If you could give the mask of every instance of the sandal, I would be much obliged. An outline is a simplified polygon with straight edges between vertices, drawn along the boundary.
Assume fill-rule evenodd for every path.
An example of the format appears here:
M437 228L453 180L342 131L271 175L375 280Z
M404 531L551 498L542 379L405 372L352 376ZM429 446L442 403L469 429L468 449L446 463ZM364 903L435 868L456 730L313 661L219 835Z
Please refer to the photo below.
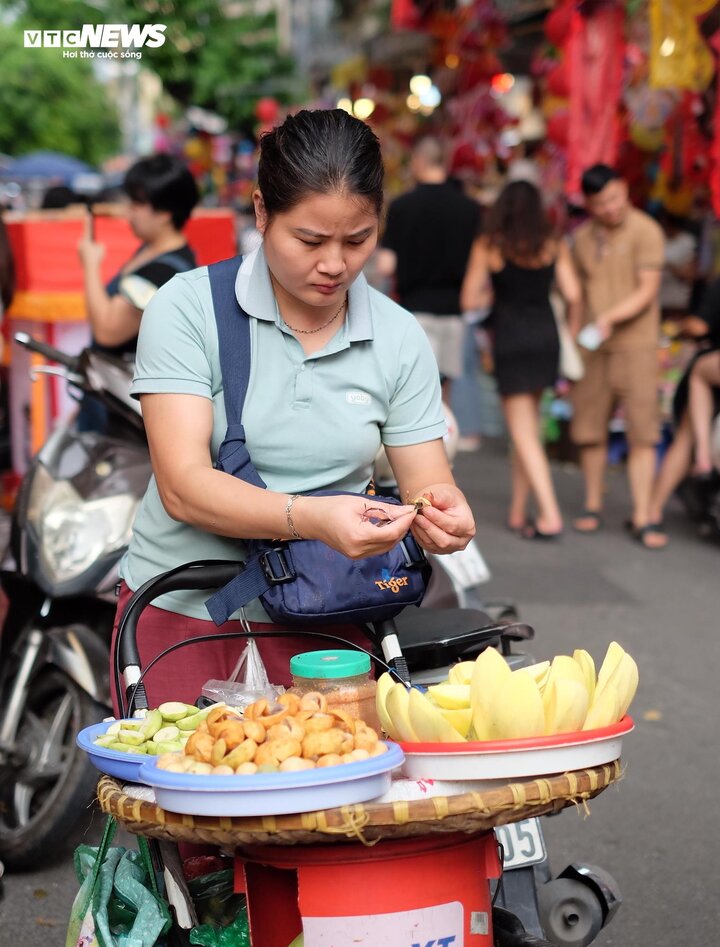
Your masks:
M601 513L593 510L585 509L575 520L573 526L576 531L585 534L591 534L597 532L601 528L603 523ZM590 520L593 522L588 526L580 526L579 523L583 520Z
M646 549L652 551L659 551L665 549L668 543L668 538L661 522L649 523L641 527L634 526L630 520L625 524L635 542L636 541ZM659 536L665 538L663 543L655 545L648 541L649 536Z
M535 522L527 523L518 534L522 539L529 540L553 541L561 539L563 533L562 529L552 532L547 532L540 530Z

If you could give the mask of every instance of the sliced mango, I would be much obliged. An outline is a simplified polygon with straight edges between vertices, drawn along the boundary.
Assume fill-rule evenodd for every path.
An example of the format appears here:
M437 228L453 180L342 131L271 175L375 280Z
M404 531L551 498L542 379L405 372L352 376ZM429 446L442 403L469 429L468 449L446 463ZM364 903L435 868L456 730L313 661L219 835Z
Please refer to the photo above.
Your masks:
M393 676L386 672L378 678L376 686L376 707L379 720L383 729L389 738L399 741L400 737L386 706L386 701L388 693L397 682Z
M620 699L614 685L610 685L596 691L595 698L589 710L582 730L589 730L607 727L618 721L620 708Z
M459 733L445 718L437 707L433 705L423 693L413 687L408 694L408 709L409 721L413 731L422 742L435 743L450 743L465 742L463 737Z
M439 707L453 710L457 709L470 708L470 685L458 684L439 684L428 686L428 692L434 701Z
M475 666L475 661L464 661L454 665L450 668L448 676L448 682L452 684L470 684Z
M576 649L573 653L573 658L582 670L590 702L593 700L596 684L596 671L594 661L590 653L583 649Z
M469 733L472 722L472 711L470 707L456 709L438 708L441 714L462 737L467 738Z
M398 735L398 739L404 742L420 742L419 738L411 724L408 712L408 691L404 684L396 682L386 694L385 706L393 727Z
M565 678L557 677L550 681L543 697L543 701L545 713L545 733L549 735L553 734L580 731L583 726L589 709L589 698L586 686L576 681Z
M617 642L612 641L609 645L597 676L597 687L601 688L620 662L625 651Z
M491 738L501 740L540 736L545 732L545 717L542 698L534 680L527 675L515 675L510 672L501 693L497 690L492 704L488 709Z

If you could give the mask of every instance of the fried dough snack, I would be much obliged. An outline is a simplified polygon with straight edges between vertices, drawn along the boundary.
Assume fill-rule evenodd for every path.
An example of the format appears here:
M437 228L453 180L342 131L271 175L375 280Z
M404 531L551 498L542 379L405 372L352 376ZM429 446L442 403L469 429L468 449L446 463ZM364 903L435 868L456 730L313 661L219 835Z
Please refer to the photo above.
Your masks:
M251 775L258 772L285 772L340 765L365 759L386 752L387 747L370 727L342 711L328 708L326 697L318 692L310 692L300 697L292 692L281 695L275 703L263 698L248 706L243 715L223 705L213 708L198 728L187 741L184 752L164 754L158 758L158 767L171 771L223 775Z

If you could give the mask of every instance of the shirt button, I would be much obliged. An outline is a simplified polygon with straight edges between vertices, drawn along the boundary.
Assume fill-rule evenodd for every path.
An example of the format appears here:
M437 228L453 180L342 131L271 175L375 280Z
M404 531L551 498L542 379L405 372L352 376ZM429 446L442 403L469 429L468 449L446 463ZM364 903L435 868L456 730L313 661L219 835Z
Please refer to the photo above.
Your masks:
M300 370L301 372L305 371L305 364L301 365Z

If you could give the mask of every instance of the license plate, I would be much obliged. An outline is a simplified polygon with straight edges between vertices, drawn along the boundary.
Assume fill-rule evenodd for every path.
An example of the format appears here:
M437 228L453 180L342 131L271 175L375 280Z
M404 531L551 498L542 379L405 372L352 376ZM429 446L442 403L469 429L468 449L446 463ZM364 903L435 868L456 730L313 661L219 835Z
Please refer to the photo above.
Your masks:
M547 857L543 838L538 819L533 818L495 827L495 834L503 848L503 866L504 870L540 863Z

